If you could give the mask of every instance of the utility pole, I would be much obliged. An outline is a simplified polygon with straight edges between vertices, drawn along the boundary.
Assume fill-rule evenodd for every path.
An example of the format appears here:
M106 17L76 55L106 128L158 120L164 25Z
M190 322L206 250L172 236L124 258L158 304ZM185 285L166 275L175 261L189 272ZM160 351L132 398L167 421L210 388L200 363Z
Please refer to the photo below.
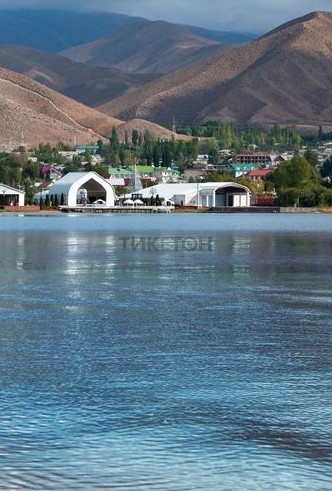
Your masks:
M176 122L174 117L173 115L172 126L172 132L175 133L176 133Z

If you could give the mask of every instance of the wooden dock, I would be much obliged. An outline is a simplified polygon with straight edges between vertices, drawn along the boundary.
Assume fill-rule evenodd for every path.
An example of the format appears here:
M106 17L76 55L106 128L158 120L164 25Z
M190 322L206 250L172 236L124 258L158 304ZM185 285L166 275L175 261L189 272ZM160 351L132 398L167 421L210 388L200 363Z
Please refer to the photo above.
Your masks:
M106 214L113 213L171 213L175 207L171 206L116 206L110 207L103 205L77 205L73 207L71 206L62 205L58 207L61 212L70 213L102 213Z

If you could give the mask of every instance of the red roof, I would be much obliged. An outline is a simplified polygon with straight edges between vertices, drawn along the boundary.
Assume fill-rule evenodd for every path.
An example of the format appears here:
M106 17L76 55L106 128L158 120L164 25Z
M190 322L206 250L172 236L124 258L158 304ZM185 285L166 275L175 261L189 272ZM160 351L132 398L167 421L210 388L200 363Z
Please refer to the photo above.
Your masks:
M274 170L266 169L262 169L258 170L253 170L246 173L246 176L253 177L264 177L272 173L273 171Z
M40 169L41 173L45 175L49 173L51 169L51 165L47 164L42 164Z
M48 189L53 183L49 181L43 181L39 184L38 189Z

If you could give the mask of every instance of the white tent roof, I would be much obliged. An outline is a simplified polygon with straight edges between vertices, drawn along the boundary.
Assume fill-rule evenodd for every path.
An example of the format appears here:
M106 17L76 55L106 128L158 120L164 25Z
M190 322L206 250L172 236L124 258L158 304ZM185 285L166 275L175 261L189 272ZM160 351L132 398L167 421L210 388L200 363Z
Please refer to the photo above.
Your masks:
M164 198L166 200L172 199L173 196L178 195L184 195L197 194L197 189L201 193L208 192L210 193L224 187L237 187L246 191L250 192L247 187L237 183L231 182L208 182L204 183L198 182L200 183L164 183L152 186L139 191L143 198L151 198L153 190L153 196L159 195L160 198Z
M68 196L68 205L76 204L76 193L81 188L85 188L92 190L100 189L102 187L106 193L106 201L109 206L114 204L114 197L115 195L114 190L111 184L94 171L88 172L71 172L60 179L50 188L50 195L54 194Z

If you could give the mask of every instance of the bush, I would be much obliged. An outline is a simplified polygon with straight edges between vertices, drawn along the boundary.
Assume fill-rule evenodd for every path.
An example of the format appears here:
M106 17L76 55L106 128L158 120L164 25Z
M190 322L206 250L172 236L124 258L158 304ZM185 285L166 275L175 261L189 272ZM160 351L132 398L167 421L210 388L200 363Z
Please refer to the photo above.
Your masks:
M287 189L283 189L279 191L278 196L278 204L285 207L292 206L296 206L294 205L298 204L301 192L299 189L295 188L289 188Z
M306 191L301 191L298 202L300 207L314 207L318 205L319 203L319 192L316 190L304 190Z
M318 204L321 206L332 206L332 190L323 187L319 189L318 194Z

